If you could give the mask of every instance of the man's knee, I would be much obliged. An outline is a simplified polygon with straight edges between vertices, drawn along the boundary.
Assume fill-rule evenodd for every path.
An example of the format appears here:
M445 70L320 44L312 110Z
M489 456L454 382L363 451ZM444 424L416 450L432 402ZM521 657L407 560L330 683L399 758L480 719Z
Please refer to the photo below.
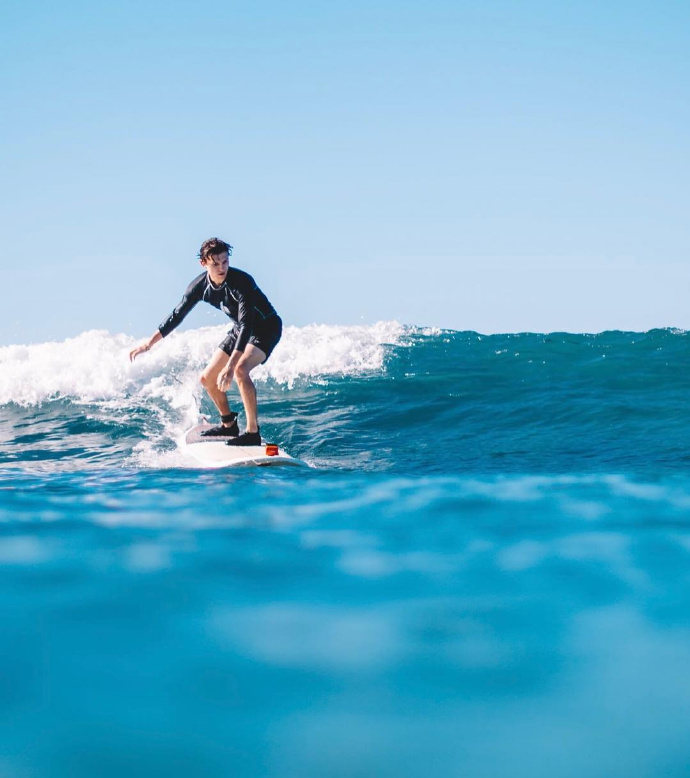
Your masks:
M204 371L200 376L199 380L201 385L205 388L208 388L212 383L212 379L208 372Z
M240 384L244 383L250 380L249 374L250 374L252 367L243 362L239 362L236 367L234 373L236 381Z

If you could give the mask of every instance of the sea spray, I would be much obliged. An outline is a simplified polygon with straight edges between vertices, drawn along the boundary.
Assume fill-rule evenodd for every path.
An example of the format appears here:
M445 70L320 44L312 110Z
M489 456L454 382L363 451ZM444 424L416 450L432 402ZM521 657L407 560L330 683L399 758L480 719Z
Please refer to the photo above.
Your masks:
M190 382L197 383L199 375L224 336L226 327L214 326L172 334L130 365L127 354L139 341L127 335L113 335L101 330L93 330L61 342L0 347L0 406L10 403L23 406L30 406L47 400L66 399L85 403L136 397L160 397L175 403L171 377L189 393ZM268 362L255 370L253 375L258 382L270 379L290 387L297 379L331 375L346 375L381 369L386 346L398 343L406 329L395 322L383 322L370 326L348 326L314 325L303 327L286 327L281 341Z

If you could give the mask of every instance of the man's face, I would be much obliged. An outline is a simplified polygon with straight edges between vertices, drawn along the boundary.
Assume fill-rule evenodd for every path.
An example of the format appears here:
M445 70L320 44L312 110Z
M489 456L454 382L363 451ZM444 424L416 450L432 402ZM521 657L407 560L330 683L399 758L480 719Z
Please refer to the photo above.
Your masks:
M213 254L207 259L201 261L201 264L206 268L211 279L215 284L219 284L223 282L227 274L229 257L228 251L217 254Z

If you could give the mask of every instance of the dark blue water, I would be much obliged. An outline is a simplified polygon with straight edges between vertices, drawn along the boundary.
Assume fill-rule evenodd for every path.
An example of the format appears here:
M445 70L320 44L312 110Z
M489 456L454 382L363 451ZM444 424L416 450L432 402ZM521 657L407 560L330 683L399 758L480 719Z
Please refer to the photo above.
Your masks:
M292 330L259 381L263 433L314 466L310 470L201 470L185 459L174 442L198 412L212 412L195 385L205 354L194 346L205 333L172 338L155 360L132 368L121 359L129 340L95 332L41 352L42 346L0 348L0 660L0 776L314 776L682 776L690 770L690 526L688 337L680 332L484 336L380 326Z

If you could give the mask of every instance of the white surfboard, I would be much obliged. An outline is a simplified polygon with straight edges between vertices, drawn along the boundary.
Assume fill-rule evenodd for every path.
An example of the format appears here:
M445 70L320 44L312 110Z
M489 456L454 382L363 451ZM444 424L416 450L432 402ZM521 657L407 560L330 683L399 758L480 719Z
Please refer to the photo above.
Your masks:
M278 454L269 455L265 444L258 446L226 446L225 439L202 437L201 432L214 426L204 421L187 430L181 443L181 447L183 451L207 467L274 466L285 465L309 467L306 463L288 454L278 447Z

